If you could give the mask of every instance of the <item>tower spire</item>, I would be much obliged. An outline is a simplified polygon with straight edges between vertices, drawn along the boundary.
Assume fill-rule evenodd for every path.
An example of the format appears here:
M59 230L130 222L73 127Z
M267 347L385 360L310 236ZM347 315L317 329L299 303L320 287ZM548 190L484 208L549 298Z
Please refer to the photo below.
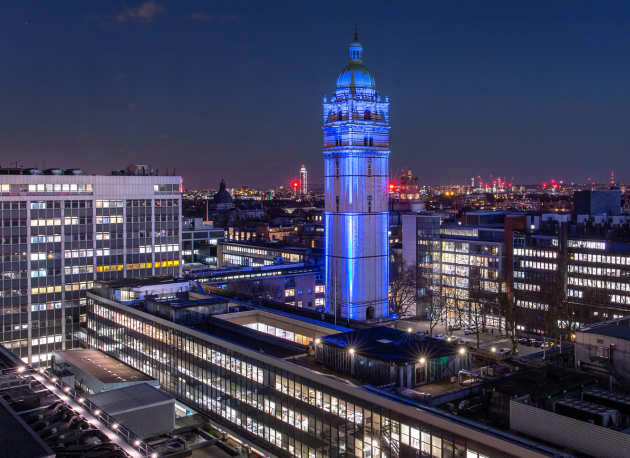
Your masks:
M353 40L354 42L358 42L358 27L356 23L355 25L354 32L354 36Z

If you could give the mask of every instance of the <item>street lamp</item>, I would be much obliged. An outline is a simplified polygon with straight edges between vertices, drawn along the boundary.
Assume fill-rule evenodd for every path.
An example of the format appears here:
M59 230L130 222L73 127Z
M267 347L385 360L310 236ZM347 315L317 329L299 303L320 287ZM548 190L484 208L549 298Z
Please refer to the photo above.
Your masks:
M496 347L492 346L494 347L491 347L491 352L494 353L496 352Z
M464 355L466 352L466 348L464 347L460 347L459 352L460 355Z
M348 349L350 355L354 355L355 351L355 349L351 347L350 349L349 347L349 351Z
M424 357L420 357L419 359L419 363L422 365L424 365L426 362L426 358Z

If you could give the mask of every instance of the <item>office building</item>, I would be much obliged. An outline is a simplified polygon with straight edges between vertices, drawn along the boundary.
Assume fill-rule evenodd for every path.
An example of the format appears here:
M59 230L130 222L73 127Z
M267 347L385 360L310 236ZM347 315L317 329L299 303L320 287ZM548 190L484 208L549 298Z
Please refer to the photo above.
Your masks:
M186 273L186 278L199 282L204 285L222 289L232 293L281 302L289 306L306 309L323 310L325 306L325 288L319 267L298 263L253 267L214 269L196 269Z
M465 226L444 222L439 215L403 215L403 264L416 271L419 314L423 316L441 314L442 321L453 326L467 326L474 330L490 328L504 329L505 324L502 315L500 296L505 290L505 272L504 231L503 227L484 226Z
M222 228L215 228L211 222L204 221L200 218L184 218L182 226L182 264L202 264L210 266L217 266L217 246L219 241L223 240L224 236L224 232Z
M521 331L538 334L548 334L558 327L570 331L585 324L622 317L630 313L630 282L626 281L630 274L630 241L622 226L604 230L604 224L598 225L573 223L549 215L537 229L526 231L515 231L513 237L513 288L514 304L519 315L519 327Z
M94 281L121 278L137 278L159 275L179 275L181 260L181 177L124 175L108 176L88 175L76 170L66 171L50 170L43 173L33 170L10 169L0 174L0 236L1 240L0 317L0 341L23 360L32 364L47 363L55 350L72 348L76 343L85 306L85 291L92 287Z
M389 136L389 98L382 98L377 92L373 76L362 61L362 47L356 34L349 48L349 62L338 77L335 94L323 103L323 143L325 186L325 264L329 313L356 320L378 319L389 316L388 295L389 267L388 252L388 186L390 145Z
M290 314L273 312L250 304L255 313L243 315L243 304L238 304L238 312L209 317L201 323L177 323L149 314L141 300L124 305L114 298L133 296L133 285L121 288L97 288L89 292L87 321L88 343L157 379L163 390L208 416L235 436L279 457L300 456L412 457L417 456L481 458L499 456L542 457L560 453L552 448L419 403L383 388L365 386L369 370L375 360L386 358L387 351L408 356L413 370L431 360L429 374L438 376L441 369L448 378L450 365L466 364L466 359L452 354L447 343L439 344L434 360L421 358L432 346L422 340L409 339L397 332L372 331L380 334L381 344L363 341L361 332L352 337L353 330ZM342 359L325 358L345 346L344 359L354 375L347 375L335 365L343 364ZM325 344L329 350L315 349L329 363L322 365L310 349ZM416 380L405 367L403 380ZM401 380L399 368L394 379ZM399 346L409 353L397 352Z
M574 205L574 209L573 213L579 215L598 215L617 216L621 214L622 204L622 194L620 189L611 189L607 190L584 190L575 192L573 197Z
M260 242L234 241L223 241L218 244L218 268L231 267L253 267L268 266L276 264L289 263L302 263L313 264L312 250L306 248L285 246L280 244Z

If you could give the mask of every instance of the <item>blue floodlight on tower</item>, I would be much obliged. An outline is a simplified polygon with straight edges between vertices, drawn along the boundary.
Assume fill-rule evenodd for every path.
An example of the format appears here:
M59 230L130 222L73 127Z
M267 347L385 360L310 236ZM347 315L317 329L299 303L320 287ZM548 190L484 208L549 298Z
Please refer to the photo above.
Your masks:
M336 91L329 101L324 97L323 110L323 151L325 163L325 259L327 300L327 311L341 317L359 320L384 318L389 315L388 297L389 259L388 229L389 221L388 209L389 203L388 183L390 146L389 131L389 99L378 95L373 77L362 61L362 48L355 30L354 40L349 47L349 62L338 77Z

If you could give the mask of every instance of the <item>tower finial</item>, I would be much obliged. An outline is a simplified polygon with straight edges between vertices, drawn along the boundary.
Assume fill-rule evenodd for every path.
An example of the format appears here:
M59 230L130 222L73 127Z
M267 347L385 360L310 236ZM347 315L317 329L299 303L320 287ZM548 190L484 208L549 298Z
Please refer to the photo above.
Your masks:
M354 33L354 40L352 41L357 42L358 42L358 28L357 24L355 24Z

